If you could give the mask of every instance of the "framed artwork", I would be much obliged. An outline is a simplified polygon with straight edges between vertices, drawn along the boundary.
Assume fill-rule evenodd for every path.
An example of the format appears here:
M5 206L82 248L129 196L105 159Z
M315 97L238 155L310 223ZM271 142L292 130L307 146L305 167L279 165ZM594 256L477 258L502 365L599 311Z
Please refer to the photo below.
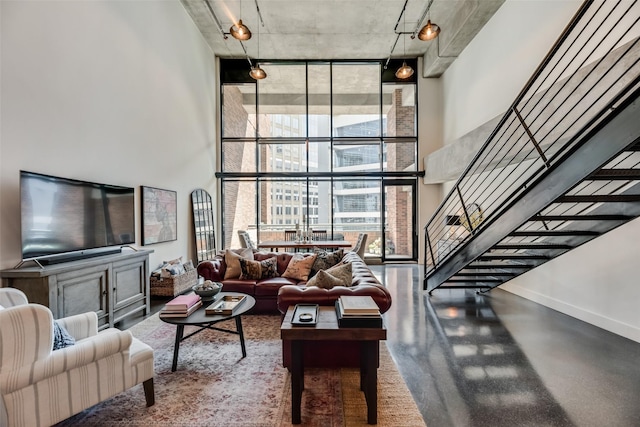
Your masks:
M142 186L141 188L142 200L142 245L148 245L164 242L177 240L177 193L174 191Z

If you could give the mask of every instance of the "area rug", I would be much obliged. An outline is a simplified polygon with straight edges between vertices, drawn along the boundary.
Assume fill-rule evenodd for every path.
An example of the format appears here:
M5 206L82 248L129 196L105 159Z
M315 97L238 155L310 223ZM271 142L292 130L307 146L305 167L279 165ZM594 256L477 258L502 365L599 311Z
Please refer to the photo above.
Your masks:
M162 322L157 314L130 328L132 334L154 348L155 366L155 406L146 408L142 386L138 385L59 424L55 427L86 426L183 426L275 427L291 425L290 374L281 364L281 342L279 337L280 315L247 315L242 318L248 357L242 358L238 336L209 330L197 334L182 342L176 372L171 372L175 326ZM359 391L359 374L357 369L306 369L305 374L305 389L302 402L302 425L330 427L366 425L366 404L363 393ZM378 426L425 426L424 421L383 342L380 347L381 365L378 371ZM235 321L217 324L223 328L235 330ZM196 328L186 327L185 336Z

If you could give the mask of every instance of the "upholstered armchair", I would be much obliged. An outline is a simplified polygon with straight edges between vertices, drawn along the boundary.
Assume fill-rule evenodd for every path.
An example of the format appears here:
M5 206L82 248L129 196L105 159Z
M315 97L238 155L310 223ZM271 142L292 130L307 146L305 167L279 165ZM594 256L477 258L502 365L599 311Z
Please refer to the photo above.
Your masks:
M0 426L20 427L49 426L65 419L142 382L148 407L154 404L153 374L153 350L147 345L134 338L130 332L111 328L98 333L96 312L90 312L56 320L75 340L75 344L53 351L54 335L54 322L51 311L47 307L36 304L26 304L27 299L18 289L0 288L0 325Z

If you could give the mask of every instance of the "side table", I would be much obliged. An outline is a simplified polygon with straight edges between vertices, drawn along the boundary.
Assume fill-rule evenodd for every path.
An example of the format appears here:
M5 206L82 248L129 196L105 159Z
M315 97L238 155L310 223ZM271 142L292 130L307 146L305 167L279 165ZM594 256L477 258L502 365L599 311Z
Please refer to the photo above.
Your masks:
M296 326L291 324L293 313L295 306L290 306L281 325L281 340L291 340L291 356L292 423L301 424L301 399L304 388L304 374L303 347L305 341L323 341L327 340L356 341L360 343L361 347L360 378L360 388L364 393L367 405L367 423L372 424L377 424L377 370L379 363L379 340L386 340L386 327L378 328L339 328L335 308L331 306L319 306L318 320L315 325Z

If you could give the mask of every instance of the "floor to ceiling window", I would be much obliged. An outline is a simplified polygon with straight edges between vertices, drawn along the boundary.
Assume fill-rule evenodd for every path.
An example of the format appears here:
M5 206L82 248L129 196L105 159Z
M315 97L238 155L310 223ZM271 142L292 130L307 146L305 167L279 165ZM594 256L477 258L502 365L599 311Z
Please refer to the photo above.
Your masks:
M398 180L417 182L417 97L415 80L401 81L394 77L395 63L385 69L383 61L338 61L316 62L296 61L259 63L269 77L255 82L248 75L248 61L221 59L222 134L221 145L221 170L215 175L221 179L223 208L222 229L224 247L238 247L237 230L247 230L255 241L284 239L284 230L299 228L326 230L331 238L343 238L354 243L361 232L369 234L365 257L394 257L401 244L400 259L416 259L415 208L417 204L413 191L411 200L403 202L401 198L383 200L383 186Z

